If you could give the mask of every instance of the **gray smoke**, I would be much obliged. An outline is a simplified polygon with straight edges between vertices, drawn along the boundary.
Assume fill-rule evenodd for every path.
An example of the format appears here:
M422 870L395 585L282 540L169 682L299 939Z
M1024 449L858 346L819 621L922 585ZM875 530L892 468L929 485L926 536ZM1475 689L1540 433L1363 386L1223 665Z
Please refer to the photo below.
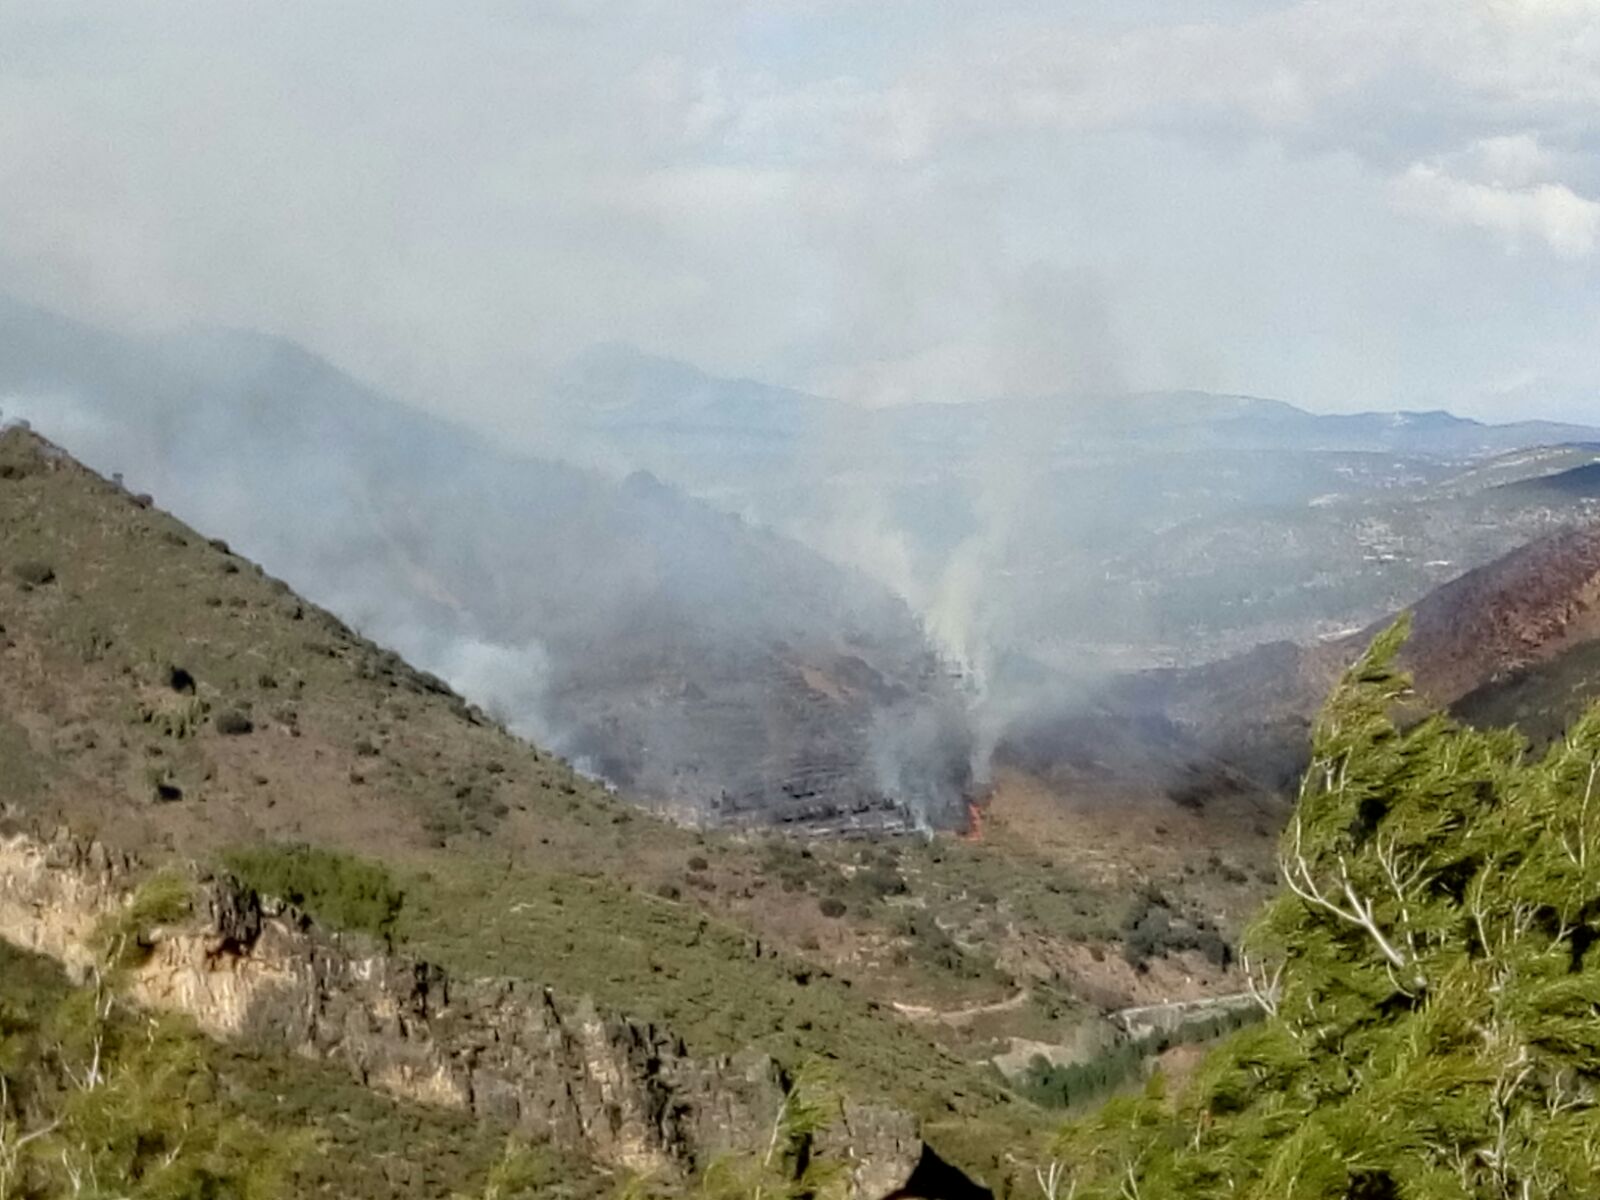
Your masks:
M249 555L357 628L444 678L511 727L579 760L640 798L695 818L949 825L963 813L964 770L895 765L875 743L874 730L887 712L921 729L923 709L959 712L959 698L904 603L861 573L830 562L787 539L708 506L643 471L619 478L492 446L474 435L380 397L290 344L243 334L191 334L153 342L128 341L17 306L0 318L0 380L7 412L27 419L79 457ZM925 743L908 738L903 753L922 754ZM960 722L944 719L960 746Z

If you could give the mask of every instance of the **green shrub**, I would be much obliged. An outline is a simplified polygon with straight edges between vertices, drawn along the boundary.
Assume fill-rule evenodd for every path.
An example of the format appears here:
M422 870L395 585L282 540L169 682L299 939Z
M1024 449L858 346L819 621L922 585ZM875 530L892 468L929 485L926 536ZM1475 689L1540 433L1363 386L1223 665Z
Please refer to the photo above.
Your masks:
M1142 968L1148 960L1189 950L1198 950L1215 966L1225 969L1232 961L1233 951L1217 930L1204 920L1192 921L1181 919L1160 895L1147 895L1140 898L1128 912L1121 931L1124 958L1131 965Z
M192 911L193 891L190 881L173 871L163 871L146 880L135 892L129 903L120 911L105 918L97 925L91 940L94 949L108 967L116 968L137 963L148 948L151 934L156 927L181 920Z
M832 896L821 899L819 903L819 909L823 916L834 919L844 916L847 911L847 905L841 900Z
M889 865L876 865L857 872L854 879L872 897L880 899L887 896L904 894L908 891L907 883L896 867Z
M965 979L977 979L989 977L993 972L964 952L947 930L943 928L933 916L924 912L909 911L903 914L895 925L895 932L910 942L909 957Z
M240 880L258 892L293 904L321 923L336 929L359 932L389 940L404 903L404 893L381 863L301 844L289 845L269 845L233 850L224 856L224 863Z

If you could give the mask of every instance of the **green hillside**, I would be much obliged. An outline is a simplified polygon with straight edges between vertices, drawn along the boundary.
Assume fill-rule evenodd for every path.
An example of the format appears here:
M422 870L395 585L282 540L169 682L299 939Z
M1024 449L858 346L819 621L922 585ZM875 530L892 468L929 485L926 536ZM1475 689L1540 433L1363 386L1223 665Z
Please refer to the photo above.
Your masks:
M300 845L380 864L396 895L382 932L403 949L460 973L520 976L672 1030L697 1055L764 1047L794 1068L824 1056L852 1094L890 1099L929 1120L929 1134L983 1172L995 1169L997 1146L1044 1127L1048 1118L1000 1087L965 1028L901 1019L873 988L952 1006L1004 997L1014 987L982 944L941 946L937 926L907 929L903 906L920 898L988 925L998 899L971 900L971 856L914 841L821 845L695 832L646 815L501 728L433 678L416 671L238 557L22 429L0 431L0 798L13 825L72 828L158 863L169 856L264 869ZM1115 938L1124 899L1089 884L1075 884L1046 861L1013 863L1021 894L1051 900L1024 919L1071 925L1063 936ZM1083 1021L1087 1011L1067 993L1045 990L1016 1019L1043 1030ZM364 924L361 906L318 895L306 906L329 925ZM891 964L852 979L841 960L856 944L874 944Z
M100 1015L93 988L71 985L53 962L0 943L0 1076L6 1084L0 1120L0 1198L80 1196L85 1180L94 1179L93 1195L161 1198L311 1196L348 1197L477 1197L494 1181L514 1174L519 1186L503 1193L587 1199L611 1194L614 1182L574 1155L513 1142L508 1134L452 1113L384 1099L352 1081L343 1070L290 1058L258 1056L247 1047L219 1047L176 1018L153 1021L120 1005Z

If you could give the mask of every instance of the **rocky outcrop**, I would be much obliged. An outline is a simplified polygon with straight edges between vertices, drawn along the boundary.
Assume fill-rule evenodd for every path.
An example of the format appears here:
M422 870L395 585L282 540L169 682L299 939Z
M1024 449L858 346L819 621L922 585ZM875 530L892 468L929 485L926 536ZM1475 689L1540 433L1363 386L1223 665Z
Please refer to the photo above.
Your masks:
M601 1012L585 999L569 1000L535 984L513 979L454 980L438 966L388 953L366 939L321 932L295 909L260 897L229 877L195 878L197 902L189 919L144 933L145 952L127 984L134 1002L150 1008L184 1013L217 1039L243 1039L342 1064L366 1084L399 1097L468 1111L533 1137L545 1137L629 1170L686 1173L723 1153L765 1148L790 1083L777 1063L762 1054L707 1058L689 1056L680 1040L652 1025ZM56 959L79 975L93 963L94 930L108 917L126 910L136 865L101 845L61 834L47 840L20 834L0 839L0 936ZM856 1196L879 1197L902 1191L928 1156L912 1117L896 1110L846 1102L837 1123L818 1139L814 1152L848 1162Z

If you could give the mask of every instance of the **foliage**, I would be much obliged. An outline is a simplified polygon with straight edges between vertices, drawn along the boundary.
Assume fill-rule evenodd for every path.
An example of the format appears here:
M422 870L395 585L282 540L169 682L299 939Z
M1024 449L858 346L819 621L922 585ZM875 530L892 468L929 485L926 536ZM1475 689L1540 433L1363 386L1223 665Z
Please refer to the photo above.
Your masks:
M1285 887L1245 940L1253 979L1268 1019L1215 1050L1185 1095L1171 1102L1158 1091L1112 1103L1094 1120L1065 1131L1058 1152L1077 1200L1111 1197L1282 1197L1291 1200L1543 1198L1589 1194L1600 1167L1600 956L1590 949L1600 937L1600 707L1590 711L1542 761L1528 761L1518 734L1470 730L1435 716L1402 731L1393 715L1410 690L1392 663L1407 630L1403 621L1380 637L1333 694L1314 728L1314 756L1280 849Z
M899 916L893 928L894 934L907 940L907 957L933 966L958 978L993 980L999 975L992 965L966 953L952 935L940 925L936 918L924 912L909 910Z
M202 1041L180 1021L138 1017L119 1008L102 977L89 987L64 989L28 960L6 954L4 1020L0 1022L0 1200L42 1197L125 1197L129 1200L265 1199L283 1195L287 1166L308 1147L303 1138L287 1130L273 1136L255 1123L238 1118L219 1103Z
M1177 1046L1209 1043L1259 1020L1259 1011L1243 1008L1229 1008L1192 1018L1175 1029L1152 1032L1137 1038L1121 1037L1091 1057L1069 1063L1052 1063L1042 1055L1036 1055L1016 1082L1017 1089L1032 1102L1048 1108L1081 1108L1133 1083L1145 1075L1153 1058Z
M1125 917L1122 928L1123 955L1126 961L1137 968L1144 966L1149 960L1189 950L1199 950L1215 967L1224 968L1232 962L1232 950L1218 930L1205 920L1188 921L1178 916L1164 897L1157 895L1140 895Z
M220 712L213 720L218 733L229 736L240 736L250 734L254 728L254 723L246 713L237 709L230 709Z
M251 888L297 906L319 922L330 927L390 939L404 903L404 893L382 863L307 845L265 845L235 849L224 856L225 865Z
M763 1152L724 1158L712 1163L700 1178L702 1200L797 1200L844 1195L848 1190L838 1158L825 1159L814 1153L814 1144L836 1119L841 1105L837 1091L819 1066L812 1062L792 1082L774 1118L767 1144Z
M119 911L101 920L94 932L91 943L100 960L100 966L111 971L133 965L143 957L153 929L180 920L191 912L192 890L188 881L176 871L164 870L147 879L134 893L129 903Z
M513 1139L509 1139L500 1157L489 1169L480 1189L471 1194L456 1192L451 1200L509 1200L513 1197L547 1193L552 1185L561 1183L561 1175L551 1173L551 1161Z
M368 1089L340 1066L206 1039L181 1018L146 1018L120 1002L104 974L100 986L72 987L54 962L0 943L0 1200L54 1200L74 1193L69 1163L82 1184L81 1197L243 1198L272 1196L362 1198L559 1196L567 1200L597 1200L609 1191L606 1176L586 1160L547 1145L507 1143L505 1130L468 1114L400 1101ZM175 1156L152 1173L147 1158ZM74 1094L92 1075L98 1081L88 1095ZM126 1180L130 1168L141 1172L139 1183Z

